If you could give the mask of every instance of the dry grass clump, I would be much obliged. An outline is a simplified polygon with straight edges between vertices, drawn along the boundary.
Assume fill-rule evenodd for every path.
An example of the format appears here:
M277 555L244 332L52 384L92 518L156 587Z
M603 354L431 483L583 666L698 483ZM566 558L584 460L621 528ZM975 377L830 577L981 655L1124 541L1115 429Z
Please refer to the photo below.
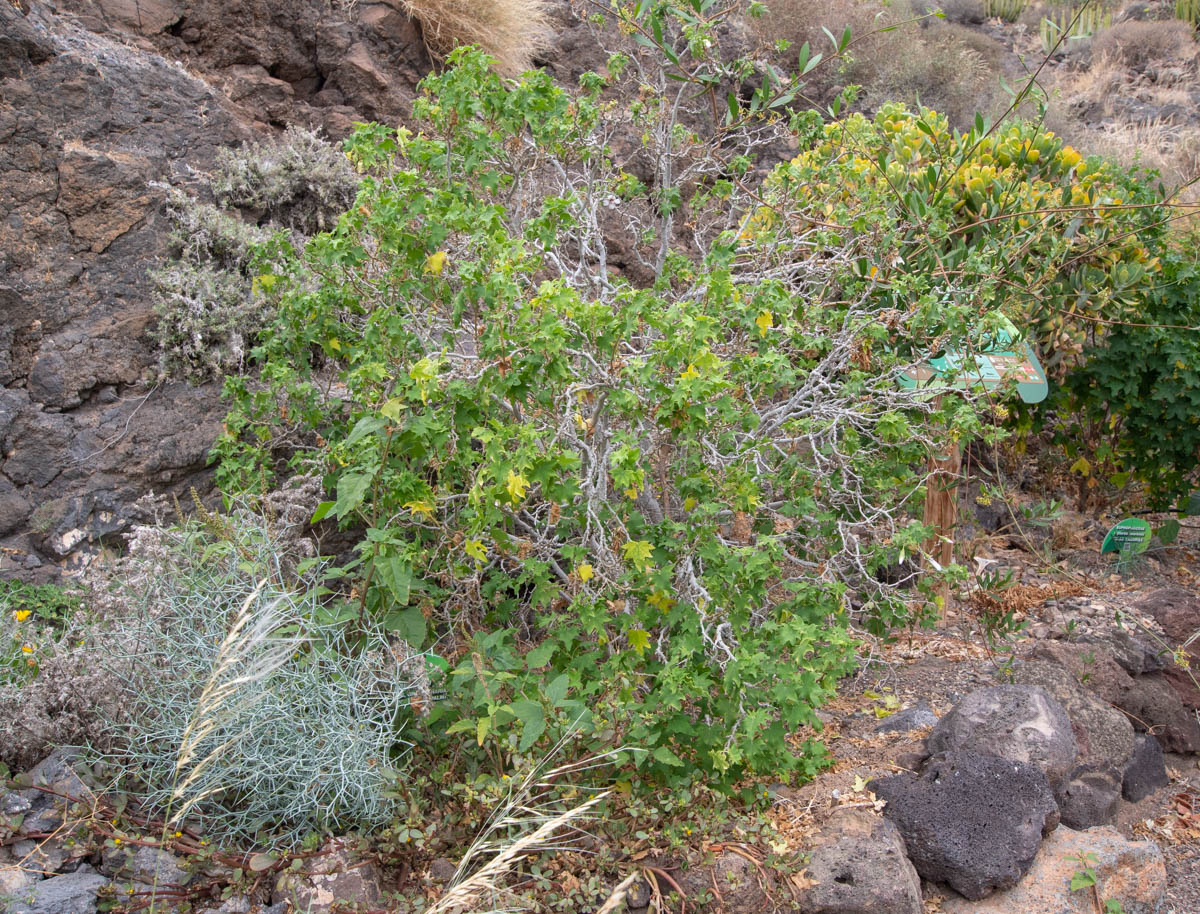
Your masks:
M1191 91L1200 58L1200 47L1184 23L1160 21L1124 21L1095 37L1089 67L1065 68L1058 73L1048 126L1079 148L1113 158L1125 165L1136 165L1158 171L1169 188L1200 179L1200 126L1186 122L1192 108ZM1184 202L1196 199L1194 187L1184 193ZM1178 123L1182 111L1184 123Z
M813 54L821 53L828 57L832 49L823 27L839 37L848 25L855 40L881 27L875 20L883 8L873 3L856 0L772 0L765 15L750 22L757 38L764 46L786 41L791 46L775 58L785 70L794 69L798 53L805 42L809 43ZM847 80L840 78L837 61L827 61L805 77L805 93L815 101L826 103Z
M1136 164L1158 171L1167 187L1177 187L1200 179L1200 125L1180 126L1158 120L1140 124L1116 124L1103 130L1093 132L1089 148L1100 154L1109 156L1126 165ZM1183 194L1181 202L1196 202L1196 188L1190 188Z
M967 127L976 113L997 114L999 106L1000 47L993 40L962 25L929 17L919 22L907 21L926 14L929 4L921 0L914 3L898 0L886 8L872 0L833 0L827 4L818 0L776 0L768 5L769 13L755 24L760 41L767 43L784 39L792 44L778 62L786 68L793 64L800 47L808 41L814 53L831 54L832 46L822 27L839 36L848 25L855 41L843 59L820 66L806 78L806 94L814 101L826 105L845 84L861 85L860 107L872 109L888 101L917 102L945 113L955 127ZM959 18L969 22L972 16L963 2ZM895 31L880 33L881 28L902 23Z
M515 76L531 68L535 55L549 44L552 34L550 23L550 6L547 0L401 0L406 12L421 25L425 43L433 56L444 59L454 48L466 45L476 45L495 59L497 70L505 75Z
M962 25L934 21L918 31L909 26L880 37L888 40L878 42L869 54L860 54L848 69L849 80L863 85L866 102L873 108L890 100L899 100L912 105L918 102L945 114L953 126L963 130L970 126L977 112L996 116L1001 108L999 48L989 39Z
M1092 51L1096 58L1106 58L1130 70L1141 73L1150 68L1173 64L1186 65L1197 57L1198 46L1190 26L1184 22L1173 20L1169 21L1125 21L1101 32L1092 41Z
M963 23L976 24L981 23L987 19L984 0L941 0L937 2L933 0L926 0L922 6L931 10L940 8L944 14L947 21L953 23Z
M522 909L504 884L525 857L565 848L562 838L565 831L567 840L581 833L579 823L591 817L596 806L610 795L606 790L565 808L552 797L562 793L563 780L603 763L608 756L592 757L546 770L546 762L564 747L565 741L559 743L545 760L537 766L518 784L513 786L507 799L496 808L462 858L448 891L425 914L480 914ZM613 910L607 904L603 910Z

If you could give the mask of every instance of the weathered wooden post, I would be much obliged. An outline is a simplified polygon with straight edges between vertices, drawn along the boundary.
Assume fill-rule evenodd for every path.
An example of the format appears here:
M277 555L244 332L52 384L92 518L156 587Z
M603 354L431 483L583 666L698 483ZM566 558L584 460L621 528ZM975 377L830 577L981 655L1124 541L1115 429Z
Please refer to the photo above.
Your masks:
M1009 332L999 332L992 347L969 358L952 351L912 367L901 374L899 380L903 387L935 389L935 404L940 407L944 389L981 387L990 390L1015 379L1018 396L1026 403L1040 402L1048 395L1048 385L1042 368L1029 344L1025 342L1020 352L1007 349L1019 338L1015 328ZM961 448L958 442L952 442L945 453L930 455L923 522L934 529L934 535L925 544L926 555L941 568L953 563L959 477L962 463ZM941 590L944 608L948 595L948 586ZM938 616L937 624L942 625L945 616Z
M936 532L925 544L925 552L944 568L953 561L954 538L957 516L957 488L962 459L961 450L957 442L951 442L945 454L931 454L928 462L930 473L926 490L923 522ZM940 408L942 396L938 394L935 403Z

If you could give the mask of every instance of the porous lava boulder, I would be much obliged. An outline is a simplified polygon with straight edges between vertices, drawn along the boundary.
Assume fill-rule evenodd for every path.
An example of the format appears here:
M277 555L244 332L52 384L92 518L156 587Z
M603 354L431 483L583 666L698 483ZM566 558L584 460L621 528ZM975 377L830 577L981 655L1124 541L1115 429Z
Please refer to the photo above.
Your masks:
M1105 646L1097 644L1070 643L1061 641L1042 641L1035 645L1030 654L1030 659L1056 664L1069 670L1081 684L1099 699L1111 705L1118 706L1122 697L1133 684L1133 677L1116 660L1112 651Z
M1110 826L1078 831L1063 827L1058 829L1046 839L1027 875L1013 888L996 894L982 901L944 900L940 909L943 914L1096 914L1095 897L1120 902L1123 914L1163 914L1167 880L1162 852L1153 841L1128 841ZM1096 891L1070 891L1071 880L1081 869L1080 855L1095 854L1088 861L1097 878Z
M1166 636L1177 644L1181 644L1194 634L1200 631L1200 595L1184 587L1173 585L1152 590L1136 601L1132 608L1138 612L1151 617L1160 625ZM1194 656L1200 657L1200 647L1196 647Z
M1079 766L1072 772L1056 795L1060 810L1062 824L1075 829L1083 829L1111 823L1116 814L1122 791L1122 773L1108 764L1085 764Z
M1032 764L1045 774L1052 787L1060 786L1077 762L1078 748L1069 717L1063 707L1041 687L1029 685L1006 685L984 688L969 694L941 719L928 738L927 747L931 755L946 752L996 756L1011 761Z
M1119 628L1101 633L1088 633L1083 635L1080 640L1083 644L1090 644L1100 646L1109 653L1116 662L1132 676L1161 671L1168 665L1169 651L1125 629Z
M1123 774L1123 797L1130 802L1137 802L1152 794L1155 790L1168 786L1169 782L1161 747L1157 739L1150 734L1141 734L1136 737L1134 753Z
M1064 708L1071 723L1079 751L1079 765L1109 766L1117 772L1123 771L1133 754L1135 733L1132 725L1124 714L1086 690L1069 670L1056 664L1040 661L1028 661L1018 665L1014 672L1014 683L1040 687Z
M921 914L923 907L920 878L906 854L904 841L894 823L859 809L845 809L835 813L814 838L810 848L804 883L795 900L795 911L799 914Z
M910 860L923 879L947 883L967 898L980 899L1000 889L1012 887L1030 867L1044 836L1058 826L1059 813L1052 789L1044 773L1032 764L965 752L948 752L932 757L920 775L906 773L872 781L870 787L886 803L883 814L899 828Z

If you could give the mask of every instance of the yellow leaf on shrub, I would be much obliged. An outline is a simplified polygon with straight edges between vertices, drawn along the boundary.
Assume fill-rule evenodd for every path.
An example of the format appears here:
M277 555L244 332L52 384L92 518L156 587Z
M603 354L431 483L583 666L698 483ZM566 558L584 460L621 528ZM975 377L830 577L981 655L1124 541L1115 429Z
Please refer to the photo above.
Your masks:
M758 328L761 336L765 336L767 332L773 325L773 315L771 311L767 310L762 310L754 321Z
M1085 458L1081 457L1072 464L1069 470L1071 473L1086 477L1090 475L1091 468L1089 461Z
M653 548L651 543L647 541L637 540L632 540L623 544L622 548L626 558L639 568L644 569L648 566L651 553Z
M645 651L650 645L649 633L643 629L631 629L627 634L627 638L631 647L638 653L639 657L643 656Z
M510 470L507 475L505 486L511 500L515 503L519 502L523 500L530 484L528 480L521 474L516 474Z
M425 272L436 276L442 274L447 258L447 253L442 250L428 256L425 266Z
M415 515L421 515L427 520L431 519L436 510L434 504L428 499L415 500L404 503L403 507Z
M654 607L660 611L665 613L673 606L675 601L668 596L665 592L659 591L655 591L647 597L647 603Z
M394 421L398 421L402 412L406 407L401 398L392 398L385 402L380 410L381 415Z
M581 582L586 583L594 577L594 567L589 563L581 563L576 569Z

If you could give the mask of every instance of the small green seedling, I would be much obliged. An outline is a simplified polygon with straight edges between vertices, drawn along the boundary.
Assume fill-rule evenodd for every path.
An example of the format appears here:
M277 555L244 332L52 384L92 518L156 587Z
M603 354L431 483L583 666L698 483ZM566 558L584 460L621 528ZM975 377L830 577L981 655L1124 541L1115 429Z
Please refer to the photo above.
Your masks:
M1070 887L1072 892L1091 889L1097 909L1106 914L1124 914L1124 910L1120 901L1116 899L1109 899L1102 902L1099 895L1095 865L1099 860L1094 853L1089 852L1080 854L1075 858L1079 863L1081 868L1072 876Z

